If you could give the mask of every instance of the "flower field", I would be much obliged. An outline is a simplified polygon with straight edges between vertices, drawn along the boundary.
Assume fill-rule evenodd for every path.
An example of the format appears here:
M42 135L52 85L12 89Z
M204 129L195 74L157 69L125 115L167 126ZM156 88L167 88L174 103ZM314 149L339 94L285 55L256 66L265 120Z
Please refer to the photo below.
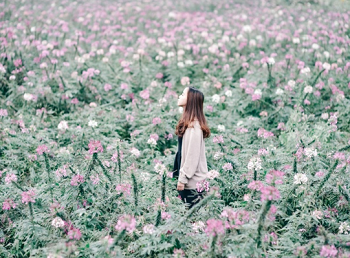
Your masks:
M350 4L346 1L336 1L331 5L291 1L216 0L163 1L68 1L12 1L0 1L0 257L334 257L350 257ZM172 172L177 146L175 127L183 110L176 105L178 97L187 85L202 90L205 97L204 110L212 135L205 140L209 174L207 180L198 185L198 191L208 190L200 203L188 211L179 198Z

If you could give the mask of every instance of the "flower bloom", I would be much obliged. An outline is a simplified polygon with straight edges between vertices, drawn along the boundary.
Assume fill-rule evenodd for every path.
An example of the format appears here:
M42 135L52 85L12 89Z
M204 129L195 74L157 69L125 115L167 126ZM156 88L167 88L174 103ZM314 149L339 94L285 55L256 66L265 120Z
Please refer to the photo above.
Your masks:
M207 193L209 190L209 182L204 180L202 181L200 181L196 183L196 187L198 192L203 192L205 190Z
M136 219L132 216L134 215L122 215L119 219L116 225L115 224L115 229L118 231L126 230L130 233L132 233L136 228Z
M204 231L205 225L203 221L197 221L199 222L195 222L192 224L192 228L194 232L198 233L200 231Z
M64 222L60 217L55 217L57 218L54 218L51 224L53 224L51 225L57 228L62 227L63 227L65 223Z
M144 235L145 234L153 234L154 232L154 225L152 224L147 224L149 225L145 225L143 228Z
M225 207L223 211L220 216L228 219L229 223L230 224L226 224L226 227L229 228L238 228L238 226L242 225L245 223L249 222L249 212L244 210L240 210L236 211L229 207Z
M35 198L34 200L35 194L35 193L33 189L30 190L25 192L23 192L21 193L22 199L22 203L28 204L30 202L35 203Z
M91 174L90 179L94 185L98 184L100 181L99 176L97 175L92 175Z
M334 245L330 246L331 245L324 245L324 247L323 245L320 253L320 256L325 257L336 257L336 256L338 252Z
M9 210L12 208L10 207L15 208L16 208L16 203L13 203L15 202L11 199L6 199L3 203L2 209L5 210Z
M181 83L183 86L188 85L190 84L190 80L189 77L182 77L181 79Z
M146 89L140 92L141 99L142 98L146 100L149 99L150 93L149 95L149 91L150 90Z
M161 123L161 118L157 117L155 119L154 117L152 121L153 125L161 124L159 123Z
M130 153L136 157L139 157L140 156L140 152L137 148L133 147L132 147L130 151Z
M78 240L80 239L82 235L80 230L78 228L74 228L68 231L68 235L69 239L74 239Z
M82 183L84 182L84 178L83 176L78 174L79 175L74 175L72 179L70 184L73 186L77 186L79 184L77 183Z
M8 184L10 184L12 182L17 182L17 176L15 174L11 173L9 174L7 174L5 179L5 183Z
M280 193L277 188L276 188L272 186L264 186L260 189L261 193L261 201L270 200L276 200L280 199Z
M271 132L269 132L263 128L259 128L258 133L258 137L268 138L273 136L275 135Z
M213 142L216 143L224 143L223 136L221 135L217 136L216 135L213 139Z
M8 116L8 114L7 109L0 109L0 118L2 116L3 117Z
M208 170L207 178L212 180L213 179L220 176L220 173L216 170L210 170L209 172Z
M126 183L124 184L120 184L116 186L116 191L118 194L122 193L127 196L129 196L131 193L132 186L130 184Z
M46 153L50 152L49 151L48 147L45 145L41 145L39 146L38 146L36 150L39 155L41 155L45 152Z
M206 226L205 233L209 236L214 236L218 234L223 234L225 233L225 229L222 221L220 220L214 219L210 219L206 222L207 224L207 228Z
M294 175L294 182L292 183L297 184L306 184L308 180L307 176L306 175L301 173L296 173L298 174Z
M156 172L160 174L160 175L164 175L162 174L165 173L167 170L165 165L160 163L157 163L154 168Z
M262 169L261 159L258 157L253 157L249 160L248 165L248 169L251 170L258 170Z
M94 140L90 140L89 144L88 145L89 149L89 153L91 154L101 152L101 153L103 152L103 148L100 141Z
M58 129L62 131L66 130L67 128L68 130L68 125L67 121L63 121L65 120L61 121L58 125Z
M253 182L249 183L248 188L253 190L257 190L260 191L260 189L264 186L262 182L260 181L251 181Z
M233 169L233 167L231 163L226 163L221 167L226 171L228 171Z
M162 211L161 214L161 218L165 220L167 220L171 218L171 215L168 213L164 211Z

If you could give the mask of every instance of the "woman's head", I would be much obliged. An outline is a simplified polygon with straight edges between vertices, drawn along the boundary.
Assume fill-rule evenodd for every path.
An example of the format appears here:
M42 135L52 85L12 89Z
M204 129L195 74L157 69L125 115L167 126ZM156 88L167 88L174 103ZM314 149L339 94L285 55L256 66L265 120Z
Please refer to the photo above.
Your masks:
M203 131L204 138L210 137L210 131L205 118L203 110L204 96L202 92L192 87L186 87L183 91L178 100L178 105L183 107L183 113L181 119L180 119L176 128L176 134L182 137L185 131L190 125L193 120L198 119L199 122Z

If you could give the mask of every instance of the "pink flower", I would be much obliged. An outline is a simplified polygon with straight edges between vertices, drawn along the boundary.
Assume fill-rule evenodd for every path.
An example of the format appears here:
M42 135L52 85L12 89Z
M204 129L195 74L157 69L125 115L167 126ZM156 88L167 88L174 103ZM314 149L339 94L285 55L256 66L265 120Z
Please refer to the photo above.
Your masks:
M224 143L223 136L221 135L217 136L216 135L213 139L213 142L216 143Z
M9 115L8 114L7 109L0 109L0 117L4 117Z
M79 102L80 101L76 98L73 98L71 101L72 104L78 104Z
M104 86L104 90L107 92L112 89L112 86L109 84L105 84Z
M276 200L280 199L280 193L277 188L276 188L272 186L264 186L260 188L261 194L261 201L270 200Z
M167 220L171 218L171 215L169 213L162 211L161 214L161 218L165 220Z
M5 178L5 182L6 184L10 184L12 182L17 182L17 176L15 174L11 173L10 173L8 174L7 174Z
M258 150L258 155L260 156L264 156L269 154L268 150L267 150L264 148Z
M248 188L254 190L258 190L259 192L261 188L264 187L263 183L260 181L251 181L253 182L249 183Z
M111 158L112 161L114 162L118 162L118 151L117 151L116 151ZM120 161L123 161L124 156L122 151L119 151L120 153Z
M181 79L181 83L183 86L188 85L190 84L190 80L189 77L182 77Z
M207 223L207 228L206 226L205 233L209 236L214 236L218 234L223 234L225 233L225 229L222 221L220 220L212 219L208 219L206 223Z
M156 76L157 79L159 79L163 78L163 74L161 73L157 73Z
M157 117L155 117L155 119L154 117L152 121L153 125L155 125L162 123L161 122L161 118Z
M210 112L214 111L213 110L213 106L209 105L207 105L207 110Z
M118 231L126 230L130 233L132 233L136 228L136 219L132 216L134 215L122 215L119 219L116 225L115 224L115 229Z
M327 257L336 257L336 256L338 252L334 245L330 246L331 245L325 245L324 247L323 245L320 253L320 256Z
M142 98L146 100L149 99L150 94L149 96L149 91L150 90L146 89L140 92L141 99Z
M7 199L3 202L3 206L2 209L5 210L9 210L12 208L10 207L15 208L16 208L16 203L13 203L15 202L11 199Z
M228 171L233 169L233 167L231 163L226 163L221 167L226 171Z
M83 183L84 181L84 177L82 175L78 174L79 175L75 175L73 176L70 184L73 186L78 186L78 183Z
M172 86L171 82L165 82L164 84L166 88L167 86L170 90L172 87Z
M261 99L261 95L259 94L253 94L251 95L252 97L252 101L255 101Z
M125 83L121 83L121 89L125 89L123 90L128 89L128 85Z
M92 175L91 174L90 178L93 184L95 185L99 183L100 181L99 177L97 174L96 176Z
M17 59L13 61L13 62L16 68L17 67L19 66L22 65L22 60L21 59Z
M36 194L35 193L33 189L30 190L26 192L22 192L21 194L22 198L22 203L28 204L30 202L35 203L35 199L34 198Z
M322 171L318 171L315 175L318 177L323 177L324 176L324 172Z
M274 135L273 133L268 131L263 128L259 128L258 133L258 137L268 138L274 136Z
M151 134L150 136L151 140L152 138L156 141L158 141L159 138L158 134L154 133L156 134Z
M130 196L132 187L130 184L124 183L126 184L120 184L116 186L116 191L118 194L122 193L127 196Z
M336 152L333 157L334 159L345 160L346 158L344 153L340 152Z
M41 145L39 146L38 146L36 150L39 155L41 155L45 152L46 153L50 152L49 151L48 147L45 145Z
M266 176L266 182L270 184L281 184L284 182L282 181L284 174L284 172L276 170L270 170L268 174Z
M200 181L196 183L196 188L198 192L203 192L205 190L207 193L209 190L209 182L205 180L201 181Z
M279 122L277 129L282 130L287 130L285 129L285 125L282 121L280 124Z
M70 229L68 232L68 235L69 239L74 239L78 240L80 239L82 235L80 230L77 228L72 228L74 229Z
M103 148L100 141L94 140L90 140L89 145L88 143L89 150L89 154L91 154L101 152L101 153L103 152Z
M227 218L227 219L229 223L226 224L226 228L237 228L245 223L249 222L249 212L244 210L240 210L236 211L229 207L225 207L223 211L220 216L223 217Z

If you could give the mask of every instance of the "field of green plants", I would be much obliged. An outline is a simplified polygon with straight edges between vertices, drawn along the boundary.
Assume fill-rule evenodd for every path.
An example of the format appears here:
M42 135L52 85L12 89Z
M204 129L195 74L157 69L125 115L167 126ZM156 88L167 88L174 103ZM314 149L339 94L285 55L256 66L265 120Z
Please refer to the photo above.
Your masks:
M140 1L2 0L0 4L0 257L229 257L350 257L350 10L348 2L340 0L330 6L312 1L276 4L271 1L238 0ZM206 182L210 189L199 204L188 211L176 192L177 179L171 177L178 142L175 128L183 110L176 105L178 97L187 85L202 90L205 97L204 110L212 135L205 140L209 174Z

